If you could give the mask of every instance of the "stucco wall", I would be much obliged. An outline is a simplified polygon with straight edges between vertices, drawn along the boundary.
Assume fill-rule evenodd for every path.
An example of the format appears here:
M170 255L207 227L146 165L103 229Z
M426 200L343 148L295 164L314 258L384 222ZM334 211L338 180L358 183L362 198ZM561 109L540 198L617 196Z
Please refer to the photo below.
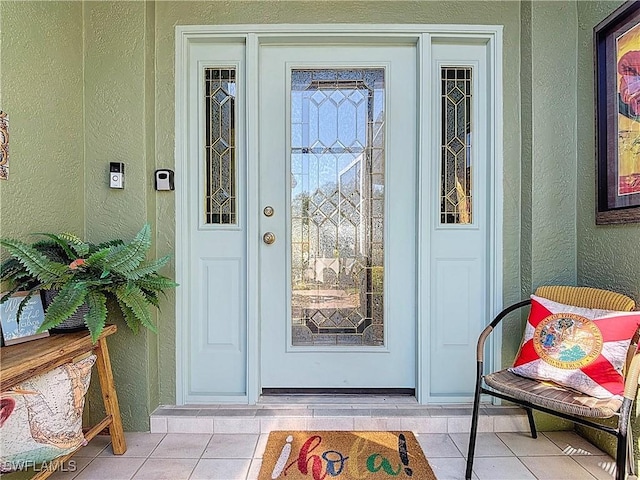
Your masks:
M156 7L156 74L157 162L159 166L172 168L174 164L174 25L203 24L304 23L355 23L500 24L504 25L504 157L504 188L505 192L504 219L504 302L508 303L520 299L520 172L519 61L520 7L518 2L437 2L424 1L412 2L389 1L367 2L358 1L286 2L263 1L249 2L238 1L232 2L157 2ZM160 403L175 403L175 330L168 316L161 320L160 351ZM158 223L159 244L172 245L174 236L173 197L158 197L158 213L168 220ZM515 351L521 335L521 327L517 322L513 329L506 328L504 337L509 351Z
M586 283L615 288L638 296L638 259L624 247L637 244L637 226L595 228L593 224L593 139L590 29L610 8L593 2L495 2L307 1L115 2L0 2L1 24L0 101L11 117L11 181L0 183L2 234L22 235L35 230L68 230L86 234L92 240L131 235L147 220L156 226L156 254L172 253L175 235L174 194L152 190L152 171L157 167L174 168L174 26L192 24L312 23L447 23L504 25L504 219L504 304L513 303L541 283ZM127 428L146 430L149 410L159 403L175 404L175 327L173 294L169 296L158 319L159 334L134 337L123 328L111 343L118 390ZM126 162L126 190L116 192L107 188L106 167L111 160ZM522 323L517 321L504 330L504 360L512 358L520 339ZM24 79L42 79L42 69L48 72L45 88L36 88Z
M577 216L578 220L578 280L582 284L615 290L628 295L640 303L640 224L595 226L595 139L593 52L593 27L618 6L621 2L580 2L579 9L580 18L578 62L579 68L578 75L578 151L577 180L578 202Z
M90 241L102 241L113 238L131 239L147 220L155 226L155 193L153 189L154 151L154 130L153 47L154 5L141 2L108 2L84 2L84 85L86 180L85 214L87 219L86 236ZM125 428L131 430L148 430L150 412L157 404L157 337L144 329L136 336L119 319L111 317L109 321L119 321L119 331L109 341L115 379ZM125 188L120 191L108 187L108 166L110 161L125 162ZM90 416L97 419L102 413L102 403L97 389L92 389L88 404ZM171 312L171 306L165 304L167 310Z
M174 243L174 195L151 192L151 172L156 167L174 167L174 26L180 24L369 22L499 24L504 24L504 120L505 130L504 303L520 299L520 116L519 111L520 5L516 2L276 2L272 1L238 2L205 2L91 2L47 2L43 3L3 2L4 11L13 11L2 37L24 38L25 48L40 47L36 50L22 51L14 41L2 44L3 86L9 79L34 77L43 57L60 73L60 89L75 86L74 92L56 91L53 97L66 108L76 106L76 117L63 116L65 122L76 119L65 134L64 148L76 147L78 156L66 152L42 167L43 177L54 176L59 163L70 172L52 193L61 199L53 204L61 206L54 215L41 222L39 217L26 217L20 212L37 210L42 199L43 183L35 183L31 196L23 198L20 209L7 208L8 203L3 201L2 212L8 223L22 227L15 234L41 229L78 231L97 241L118 236L130 236L147 219L157 226L157 255L172 252ZM123 328L111 342L116 376L127 429L145 429L149 405L175 402L175 325L172 295L158 320L159 336L132 336ZM116 191L108 189L105 170L110 160L126 162L126 190ZM505 331L506 350L515 351L520 335L520 325ZM23 90L11 98L26 110L34 92L22 81ZM36 149L36 140L18 142L12 137L12 157L23 148ZM56 26L54 36L46 36L32 24L47 21ZM42 116L42 123L53 124L59 121L56 108ZM42 139L46 149L59 148L55 138ZM5 187L29 178L16 175ZM71 71L77 74L76 82L66 80ZM90 409L95 409L95 394L91 396ZM33 72L25 75L21 68L30 68ZM87 165L83 181L78 177ZM14 56L18 62L5 63Z
M576 136L576 97L575 54L577 15L575 1L558 2L524 1L521 5L520 87L521 91L521 186L520 190L521 226L519 241L521 265L521 294L524 299L541 284L576 284L576 224L575 211L576 201L575 182L577 155L575 150ZM515 355L514 344L506 340L503 350L503 359L506 364ZM514 337L527 319L524 312L521 325L514 324L512 333L507 338ZM509 194L505 192L505 203L509 202Z
M9 181L0 181L0 235L25 238L30 232L63 230L79 234L84 233L84 178L82 76L82 50L76 47L82 44L82 4L74 2L61 4L45 2L4 2L0 3L0 109L8 113L10 124L10 170Z
M577 18L576 3L572 1L558 2L527 1L521 3L521 70L520 74L522 126L521 133L521 222L520 241L522 298L526 298L540 285L566 284L574 285L576 281L576 196L575 187L577 154L575 150L576 136L576 62L575 53ZM503 344L503 357L505 366L512 362L519 345L512 340L518 337L526 321L527 311L523 311L520 323L513 322ZM536 412L536 422L540 430L564 429L571 428L571 423Z
M532 112L531 135L532 140L531 173L531 269L532 290L542 284L576 284L576 221L575 217L576 199L575 185L577 156L575 148L576 140L576 61L575 54L577 15L575 2L547 2L533 1L531 11L531 98Z
M31 231L71 232L97 242L120 237L130 239L147 220L155 224L155 193L152 188L152 173L155 166L154 149L154 4L139 2L45 2L1 1L0 6L0 108L10 115L10 180L0 182L0 235L27 239ZM135 337L121 321L119 332L109 342L125 429L147 431L149 411L158 404L157 337L144 332ZM123 161L126 165L124 190L108 189L108 161ZM103 409L97 385L92 385L86 408L89 416L96 418Z
M578 107L577 111L578 129L577 150L578 154L577 177L578 206L577 211L578 229L577 233L578 259L577 266L578 282L585 285L610 289L629 295L640 304L640 224L601 226L595 226L595 128L594 105L593 44L593 28L623 2L593 2L583 1L578 4ZM584 429L593 438L599 438L598 443L614 454L614 443L610 437L603 434L596 435ZM640 434L640 422L633 423L633 432L636 440ZM640 457L640 450L636 441L636 462Z

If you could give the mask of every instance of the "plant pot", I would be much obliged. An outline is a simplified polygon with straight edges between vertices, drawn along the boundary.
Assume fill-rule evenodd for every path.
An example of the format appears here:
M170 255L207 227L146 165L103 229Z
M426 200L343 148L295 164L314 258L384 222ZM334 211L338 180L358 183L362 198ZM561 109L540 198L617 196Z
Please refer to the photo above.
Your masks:
M54 328L49 329L50 332L57 333L66 333L83 330L87 329L84 319L85 314L88 313L89 309L87 305L83 304L77 309L75 313ZM45 311L58 293L58 290L43 290L43 297Z

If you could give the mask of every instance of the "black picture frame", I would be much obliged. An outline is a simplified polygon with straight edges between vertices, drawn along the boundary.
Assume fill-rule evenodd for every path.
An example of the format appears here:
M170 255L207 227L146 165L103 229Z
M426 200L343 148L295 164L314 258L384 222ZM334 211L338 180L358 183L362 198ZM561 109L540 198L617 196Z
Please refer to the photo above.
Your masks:
M640 1L634 0L623 4L594 28L596 135L596 224L614 224L640 222ZM638 64L637 76L633 74L636 60Z

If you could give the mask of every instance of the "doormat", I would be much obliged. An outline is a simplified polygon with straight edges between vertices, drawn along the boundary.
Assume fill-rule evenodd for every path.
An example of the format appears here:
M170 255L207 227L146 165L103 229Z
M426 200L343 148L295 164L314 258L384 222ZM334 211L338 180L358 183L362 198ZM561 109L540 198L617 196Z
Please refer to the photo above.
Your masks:
M348 431L272 431L269 435L264 454L258 480L338 480L388 480L392 479L437 480L420 446L412 432Z

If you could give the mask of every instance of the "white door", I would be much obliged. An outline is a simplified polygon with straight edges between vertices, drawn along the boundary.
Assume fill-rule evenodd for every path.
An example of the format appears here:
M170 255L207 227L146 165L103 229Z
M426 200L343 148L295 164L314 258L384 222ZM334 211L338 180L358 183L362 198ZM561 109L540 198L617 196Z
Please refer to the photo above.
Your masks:
M415 45L373 46L262 45L259 52L259 93L260 237L260 339L261 353L260 372L262 388L383 388L414 389L416 382L416 333L417 103L417 53Z

